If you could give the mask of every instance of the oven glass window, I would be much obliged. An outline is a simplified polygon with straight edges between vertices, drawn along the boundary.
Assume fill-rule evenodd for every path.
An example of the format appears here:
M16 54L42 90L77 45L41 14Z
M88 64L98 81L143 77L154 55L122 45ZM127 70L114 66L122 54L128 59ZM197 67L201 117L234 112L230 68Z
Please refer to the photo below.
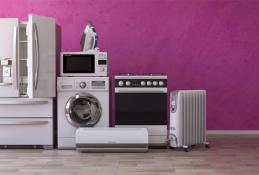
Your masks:
M167 113L166 106L167 108L166 99L166 93L116 93L115 96L115 104L116 108L115 125L165 125L167 120Z
M63 72L66 73L95 73L95 55L93 54L88 54L86 55L63 55Z

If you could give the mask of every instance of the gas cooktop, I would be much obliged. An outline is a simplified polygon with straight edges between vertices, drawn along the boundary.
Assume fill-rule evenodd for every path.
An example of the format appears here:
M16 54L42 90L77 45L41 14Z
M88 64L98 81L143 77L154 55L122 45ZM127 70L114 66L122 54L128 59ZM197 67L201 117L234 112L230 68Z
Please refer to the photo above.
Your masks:
M167 74L161 73L119 73L118 76L164 76Z

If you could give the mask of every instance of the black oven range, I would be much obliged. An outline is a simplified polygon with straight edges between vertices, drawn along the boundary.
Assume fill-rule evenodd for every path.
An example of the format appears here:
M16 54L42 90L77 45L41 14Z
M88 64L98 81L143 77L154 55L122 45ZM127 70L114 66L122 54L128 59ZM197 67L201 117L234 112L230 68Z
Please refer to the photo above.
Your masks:
M115 76L115 127L140 127L147 128L149 133L149 144L151 147L162 146L166 146L167 142L167 76L163 74L120 74Z

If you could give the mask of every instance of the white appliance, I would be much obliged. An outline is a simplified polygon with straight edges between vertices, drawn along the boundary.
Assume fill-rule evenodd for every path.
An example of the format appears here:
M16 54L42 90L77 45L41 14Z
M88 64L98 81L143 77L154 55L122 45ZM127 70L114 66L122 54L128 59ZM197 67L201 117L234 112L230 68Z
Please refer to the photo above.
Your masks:
M91 22L88 22L84 30L83 35L82 34L80 45L81 43L81 51L87 51L93 49L95 49L97 46L97 34L95 29Z
M180 90L171 92L170 97L170 136L169 134L170 145L172 148L183 147L186 152L190 146L198 144L205 144L206 148L209 147L209 143L206 140L206 90Z
M53 103L52 99L56 94L56 77L55 73L56 61L56 27L54 18L33 15L29 15L27 22L20 22L18 18L0 18L0 58L1 62L0 67L0 145L5 147L12 146L29 146L34 145L34 147L52 147L53 143Z
M52 18L33 15L29 15L28 22L21 22L16 18L0 18L0 57L1 61L0 70L0 97L16 97L27 96L31 98L54 97L55 93L56 79L55 75L56 47L56 39L55 30L56 32L55 20Z
M75 148L75 133L78 127L109 127L109 77L58 77L57 87L58 95L58 148L68 149L71 148Z
M143 75L131 74L124 74L115 76L115 127L138 128L147 128L149 133L149 146L154 147L165 147L167 144L167 76L160 74L147 74Z
M94 50L90 50L83 52L61 52L60 69L61 73L60 71L61 76L88 76L92 77L97 76L107 76L107 71L108 73L107 66L107 52L100 52L100 51L96 49Z
M86 128L82 127L76 130L76 147L78 151L83 152L144 152L148 151L148 132L146 128Z

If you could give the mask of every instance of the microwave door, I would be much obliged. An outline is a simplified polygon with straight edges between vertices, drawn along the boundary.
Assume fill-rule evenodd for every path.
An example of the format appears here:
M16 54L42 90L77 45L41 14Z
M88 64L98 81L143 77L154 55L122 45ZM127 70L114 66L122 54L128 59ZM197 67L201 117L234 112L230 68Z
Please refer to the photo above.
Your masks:
M0 97L18 97L19 95L19 85L18 81L19 77L18 73L19 67L19 63L18 59L19 55L18 51L19 43L19 20L16 18L0 18L0 58L1 62L0 67Z
M56 64L55 66L56 58L56 38L55 29L56 31L55 20L52 18L33 15L29 15L27 28L28 46L28 86L27 91L29 98L53 97L55 96L56 76L55 78L56 69L55 71Z

